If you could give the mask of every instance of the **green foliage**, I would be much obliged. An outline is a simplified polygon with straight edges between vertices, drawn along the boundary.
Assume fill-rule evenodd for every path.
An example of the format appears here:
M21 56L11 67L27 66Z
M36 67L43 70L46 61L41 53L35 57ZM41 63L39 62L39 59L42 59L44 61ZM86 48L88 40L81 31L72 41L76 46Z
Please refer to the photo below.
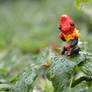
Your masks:
M11 86L8 84L0 84L0 91L1 92L1 90L10 90Z
M87 92L87 91L86 87L85 89L79 88L71 88L73 89L68 89L62 92ZM91 92L91 91L90 90L90 92Z
M86 89L86 87L91 86L92 86L92 82L91 84L92 78L89 77L89 74L91 77L91 62L89 68L88 67L87 71L86 70L86 68L85 68L83 72L82 71L82 69L86 66L84 65L88 62L90 62L89 59L90 57L90 61L91 60L90 56L88 56L85 52L84 50L84 52L80 52L80 54L78 55L76 55L69 57L65 55L54 56L52 57L50 63L51 61L51 65L49 67L45 66L43 66L44 63L45 65L48 59L51 54L49 53L51 53L49 49L47 49L43 51L42 50L41 54L38 55L33 57L32 60L39 61L39 64L37 61L36 64L33 64L26 67L23 72L20 73L19 76L17 76L16 80L12 82L12 87L13 85L11 92L28 92L33 91L35 87L39 88L40 87L40 90L44 88L44 89L46 88L47 92L53 88L51 87L50 87L51 89L48 88L48 85L47 88L44 83L40 81L40 82L44 86L40 86L41 84L39 85L39 78L44 75L45 77L45 73L46 71L46 75L48 79L52 82L54 88L54 92L67 92L68 89L71 92L75 92L79 90L79 92L84 91L82 90L86 90L85 92L90 89ZM85 71L88 72L88 74L86 73L86 75L84 74L78 75L80 72L83 73L85 73L84 71ZM76 75L77 76L79 77L77 79ZM85 83L83 82L86 81ZM73 87L75 88L72 88Z
M58 36L59 31L57 31L58 23L58 19L61 14L67 14L72 17L76 24L76 27L81 30L80 31L81 37L80 37L82 41L87 41L88 45L84 46L80 46L82 52L84 49L84 47L88 47L88 51L88 52L92 53L92 35L90 30L92 29L91 16L92 15L90 12L90 17L86 15L84 11L77 10L85 6L84 4L89 2L89 0L77 0L77 3L75 0L25 0L1 0L0 3L0 92L29 92L33 92L34 90L39 92L53 92L53 90L56 92L87 92L91 92L92 88L92 55L88 56L90 55L85 54L85 52L87 53L87 51L83 52L79 54L81 55L77 55L70 57L65 56L67 55L61 56L62 55L56 56L55 55L56 53L54 53L53 49L48 49L43 50L47 45L50 45L55 48L52 44L61 46L62 44L57 36ZM58 48L58 53L60 53L61 48ZM76 2L77 8L74 5L75 1ZM51 55L54 55L52 57L51 59ZM35 54L31 53L35 52ZM39 52L42 50L44 51Z
M33 90L35 81L38 77L40 75L41 69L43 64L46 63L50 55L50 51L51 50L47 49L41 52L41 53L37 55L32 57L33 62L34 60L33 64L28 65L24 70L23 72L19 74L19 77L18 75L16 79L14 79L16 78L12 79L13 83L13 88L12 86L11 92L28 92ZM36 61L36 65L35 63Z
M39 69L40 65L39 64L37 65L31 65L31 66L26 68L22 74L20 74L20 78L19 76L18 81L16 81L16 85L15 83L13 90L12 88L11 92L29 92L30 88L32 90L33 89L33 85L35 81L38 76L40 70Z
M81 66L80 67L81 70L86 74L90 76L92 76L92 58L88 58L88 60L86 60L86 62Z
M47 75L49 80L51 80L55 89L55 92L59 92L63 90L64 86L68 83L66 82L69 82L69 80L73 74L75 70L75 68L79 63L84 62L85 62L85 60L86 58L84 53L79 54L81 55L71 57L63 56L60 55L60 56L53 57L51 61L52 61L52 65L51 66L48 70Z

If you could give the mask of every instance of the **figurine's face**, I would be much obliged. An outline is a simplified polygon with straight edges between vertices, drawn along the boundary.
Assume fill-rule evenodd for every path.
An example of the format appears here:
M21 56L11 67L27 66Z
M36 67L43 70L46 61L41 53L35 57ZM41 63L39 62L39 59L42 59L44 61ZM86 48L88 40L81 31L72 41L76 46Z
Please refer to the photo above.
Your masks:
M73 33L75 28L75 25L73 21L70 17L66 15L62 15L61 17L60 15L59 22L59 27L60 31L66 35Z

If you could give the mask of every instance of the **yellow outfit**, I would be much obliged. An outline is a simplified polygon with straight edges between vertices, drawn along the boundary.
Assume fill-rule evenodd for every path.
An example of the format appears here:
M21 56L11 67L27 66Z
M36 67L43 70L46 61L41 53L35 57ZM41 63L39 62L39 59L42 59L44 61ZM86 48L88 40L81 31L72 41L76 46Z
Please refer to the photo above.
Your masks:
M78 30L75 28L74 32L71 34L67 35L63 34L65 39L67 40L65 41L69 41L72 40L76 37L79 37L80 35L79 30Z

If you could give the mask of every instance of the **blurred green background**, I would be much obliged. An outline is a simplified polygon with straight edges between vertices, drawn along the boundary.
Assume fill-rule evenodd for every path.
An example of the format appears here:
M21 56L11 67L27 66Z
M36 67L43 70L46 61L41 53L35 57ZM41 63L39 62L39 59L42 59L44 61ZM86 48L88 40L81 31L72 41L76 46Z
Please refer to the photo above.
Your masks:
M58 26L58 20L60 15L63 14L67 14L75 21L76 25L76 26L80 31L82 33L86 35L82 35L81 33L81 40L86 41L87 39L87 34L92 32L92 25L91 6L91 0L90 2L88 8L83 7L83 9L79 10L77 8L76 4L76 0L1 0L0 3L0 50L3 50L10 47L17 47L21 49L22 51L27 52L36 52L40 51L38 50L47 46L57 45L58 44L62 44L62 42L58 37L59 32L57 28Z
M35 62L39 56L39 54L37 54L40 50L47 47L54 48L61 47L64 43L59 39L58 34L60 33L58 29L59 16L63 14L67 14L68 15L73 19L76 24L76 28L80 30L80 35L81 33L80 40L80 41L85 42L87 43L88 51L92 52L92 0L90 0L85 6L85 2L83 5L83 7L80 11L78 8L76 4L76 1L78 0L0 0L0 79L0 83L2 82L6 82L7 80L11 80L18 72L23 70L26 65L31 64L32 61ZM46 86L49 91L45 91L47 92L51 92L49 86L50 85ZM43 86L43 82L41 80L42 84ZM36 54L36 56L33 55Z

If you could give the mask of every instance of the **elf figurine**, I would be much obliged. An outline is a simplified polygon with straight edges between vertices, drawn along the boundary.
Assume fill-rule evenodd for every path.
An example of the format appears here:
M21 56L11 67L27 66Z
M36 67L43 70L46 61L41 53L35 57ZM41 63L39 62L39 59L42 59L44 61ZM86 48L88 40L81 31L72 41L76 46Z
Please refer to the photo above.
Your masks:
M74 22L69 16L65 15L61 15L59 18L59 29L61 33L60 32L59 37L64 41L71 42L69 44L63 47L61 51L60 51L62 55L67 51L68 51L67 55L70 56L74 54L75 54L79 53L80 49L81 48L77 46L78 42L78 39L80 35L79 30L78 31L75 27L75 23Z

